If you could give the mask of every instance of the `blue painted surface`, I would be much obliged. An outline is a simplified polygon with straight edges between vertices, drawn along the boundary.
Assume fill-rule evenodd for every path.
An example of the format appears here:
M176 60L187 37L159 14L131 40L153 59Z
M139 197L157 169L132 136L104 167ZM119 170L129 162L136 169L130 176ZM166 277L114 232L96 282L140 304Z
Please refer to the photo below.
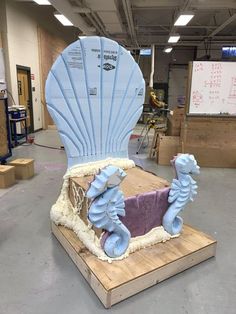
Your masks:
M98 228L105 229L111 233L106 240L104 246L104 250L109 257L118 257L125 253L126 249L128 248L129 242L131 236L129 230L123 225L118 216L125 216L125 209L124 196L122 192L119 188L119 185L126 175L122 169L114 166L108 166L101 170L100 174L96 175L94 180L91 184L86 194L87 197L93 199L89 210L88 217L91 223L95 225Z
M92 182L91 183L89 188L86 194L87 197L93 199L98 196L102 194L104 192L109 188L115 187L119 185L126 176L126 174L122 169L115 166L110 165L100 170L100 174L96 175L96 179Z
M67 47L56 60L49 73L46 84L46 100L49 112L58 128L61 139L64 145L68 159L68 167L78 164L113 157L123 158L128 157L128 141L134 127L142 111L145 92L145 85L143 77L138 65L128 51L115 42L106 38L93 36L78 40Z
M183 224L183 220L178 214L183 210L185 206L189 201L193 201L194 197L197 193L197 187L196 180L195 182L189 174L200 174L199 168L200 169L193 155L187 154L178 155L174 161L174 166L177 174L177 178L172 180L171 189L169 193L168 201L170 205L166 213L163 218L163 226L166 231L172 235L180 233L182 229Z

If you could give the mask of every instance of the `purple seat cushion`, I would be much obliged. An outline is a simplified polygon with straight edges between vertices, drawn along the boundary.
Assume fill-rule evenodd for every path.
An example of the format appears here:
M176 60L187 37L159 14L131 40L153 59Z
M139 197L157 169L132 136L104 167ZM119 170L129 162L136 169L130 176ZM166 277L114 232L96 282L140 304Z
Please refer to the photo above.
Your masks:
M119 218L129 230L131 233L131 237L141 236L147 233L155 227L162 225L162 219L169 206L168 199L170 188L160 189L156 191L149 192L135 196L129 197L125 199L125 204L126 216Z
M125 209L126 213L125 217L120 217L120 219L125 226L127 227L131 234L131 237L141 236L147 233L154 228L162 225L162 220L164 215L167 210L169 205L168 201L168 197L170 189L169 187L150 192L149 192L135 196L129 197L125 199ZM103 248L106 239L110 233L109 232L105 232L102 237L101 242Z

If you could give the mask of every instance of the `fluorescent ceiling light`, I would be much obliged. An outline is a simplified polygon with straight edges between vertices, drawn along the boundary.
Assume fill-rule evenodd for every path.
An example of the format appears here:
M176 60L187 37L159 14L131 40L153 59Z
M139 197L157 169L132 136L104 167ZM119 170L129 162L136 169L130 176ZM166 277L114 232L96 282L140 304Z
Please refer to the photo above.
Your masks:
M174 24L174 26L183 26L187 25L194 16L195 15L191 12L185 12L181 13L177 19Z
M169 43L177 43L179 41L180 37L180 35L178 34L173 34L172 36L171 34L168 40Z
M51 5L51 3L47 0L32 0L35 2L40 5Z
M73 26L73 25L69 19L68 19L62 14L56 12L55 14L54 12L54 16L65 26Z
M171 52L173 48L171 47L166 47L164 50L165 53L170 53Z

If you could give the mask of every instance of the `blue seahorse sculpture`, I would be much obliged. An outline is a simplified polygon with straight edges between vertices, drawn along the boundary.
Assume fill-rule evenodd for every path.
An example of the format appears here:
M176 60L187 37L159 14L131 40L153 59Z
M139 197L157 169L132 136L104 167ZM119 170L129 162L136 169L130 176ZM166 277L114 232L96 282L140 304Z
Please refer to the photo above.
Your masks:
M111 233L106 240L104 246L104 250L108 256L113 258L118 257L125 253L128 246L131 235L129 231L121 221L118 216L125 216L125 206L123 193L119 189L119 185L127 174L120 168L113 166L107 166L106 168L102 169L100 173L96 175L94 180L91 184L86 194L87 197L92 199L92 203L89 209L88 217L91 223L98 228L103 228Z
M172 161L175 167L177 178L172 181L171 189L169 193L168 202L171 204L168 209L163 218L163 226L166 231L172 235L180 234L183 224L183 220L179 215L178 217L179 212L183 210L185 205L190 201L193 201L194 197L197 193L197 187L196 180L195 182L189 174L200 174L199 168L200 169L193 155L186 154L179 155Z
M123 170L117 167L110 165L102 169L98 175L96 175L96 179L92 182L91 181L90 187L86 194L87 197L90 198L94 199L96 197L100 195L108 189L106 188L111 188L119 185L122 181L125 178L126 174Z

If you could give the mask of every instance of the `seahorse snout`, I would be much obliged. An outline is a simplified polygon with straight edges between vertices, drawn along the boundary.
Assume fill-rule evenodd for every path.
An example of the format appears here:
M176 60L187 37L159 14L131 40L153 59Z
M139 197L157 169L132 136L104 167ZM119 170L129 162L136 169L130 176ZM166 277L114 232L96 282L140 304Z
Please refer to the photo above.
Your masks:
M191 173L194 174L200 174L200 168L197 164L194 169L192 169Z

